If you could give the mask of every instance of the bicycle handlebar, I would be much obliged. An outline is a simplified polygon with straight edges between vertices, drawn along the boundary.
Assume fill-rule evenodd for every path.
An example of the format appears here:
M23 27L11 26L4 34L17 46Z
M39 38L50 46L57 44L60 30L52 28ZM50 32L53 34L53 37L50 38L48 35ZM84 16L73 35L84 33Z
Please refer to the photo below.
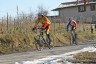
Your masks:
M35 29L39 29L40 34L41 33L44 33L46 30L47 29L43 30L41 28L37 28ZM37 33L37 31L35 30L32 31L35 33Z

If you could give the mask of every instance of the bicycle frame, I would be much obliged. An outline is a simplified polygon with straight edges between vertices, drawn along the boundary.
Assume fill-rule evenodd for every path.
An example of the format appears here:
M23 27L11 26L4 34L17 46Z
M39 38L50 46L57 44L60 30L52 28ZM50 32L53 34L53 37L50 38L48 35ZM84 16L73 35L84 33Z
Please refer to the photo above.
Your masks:
M44 39L43 34L46 30L47 29L44 30L40 29L40 33L39 38L39 40L41 36L42 38L46 45L47 44L49 43ZM47 39L47 36L46 37Z

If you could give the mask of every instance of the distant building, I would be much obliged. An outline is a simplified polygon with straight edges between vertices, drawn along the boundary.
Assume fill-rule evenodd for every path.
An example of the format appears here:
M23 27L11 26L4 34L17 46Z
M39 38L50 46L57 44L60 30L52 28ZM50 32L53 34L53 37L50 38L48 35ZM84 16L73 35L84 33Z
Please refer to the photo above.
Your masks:
M84 6L84 4L82 0L78 1L79 2L75 1L62 3L55 9L51 10L54 11L58 11L59 13L58 18L63 20L67 22L69 18L73 18L78 21L81 22L95 22L96 24L96 0L89 0L86 2L86 6ZM52 19L52 18L51 17L51 19Z
M61 20L59 16L47 16L52 22L56 22L57 23L62 21L64 20Z

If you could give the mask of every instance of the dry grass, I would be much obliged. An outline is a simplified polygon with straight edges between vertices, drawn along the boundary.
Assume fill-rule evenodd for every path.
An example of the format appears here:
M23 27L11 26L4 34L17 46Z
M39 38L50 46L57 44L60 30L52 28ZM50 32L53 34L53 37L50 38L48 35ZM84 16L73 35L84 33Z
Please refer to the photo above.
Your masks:
M0 37L0 53L3 54L17 52L27 51L30 50L35 49L33 45L33 40L34 42L32 34L26 34L28 35L24 34L1 34Z
M82 52L84 53L79 53L76 55L74 55L74 59L75 58L72 62L77 63L82 63L80 62L89 64L92 63L96 63L96 52Z
M26 51L31 50L31 51L36 49L35 48L35 47L33 43L35 34L31 32L25 32L27 33L19 32L17 30L17 33L16 31L14 35L14 33L10 33L0 34L0 54L4 54L18 52ZM63 46L70 45L70 30L68 33L65 28L65 24L63 22L61 25L57 24L55 24L55 27L56 28L52 29L51 33L52 37L53 35L54 41L53 45L56 46ZM90 29L85 30L87 31L82 31L82 27L82 24L79 29L81 29L81 30L79 30L77 31L78 35L78 38L79 42L85 42L90 40L94 41L92 40L96 40L96 36L95 35L96 31L95 30L93 34L91 34ZM88 23L86 27L88 27L89 29Z

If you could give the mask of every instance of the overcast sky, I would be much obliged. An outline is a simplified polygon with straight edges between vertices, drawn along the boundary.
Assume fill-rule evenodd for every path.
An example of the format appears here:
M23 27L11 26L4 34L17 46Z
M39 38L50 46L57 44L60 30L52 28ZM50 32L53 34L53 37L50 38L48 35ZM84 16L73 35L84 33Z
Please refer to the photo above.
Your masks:
M42 5L43 7L49 11L49 15L54 15L56 14L51 11L51 10L59 6L61 2L62 4L64 2L77 1L75 0L0 0L0 17L5 16L6 16L7 11L9 15L15 16L16 14L16 8L18 5L19 11L19 13L24 12L25 13L29 13L31 10L34 14L36 11L38 6Z

